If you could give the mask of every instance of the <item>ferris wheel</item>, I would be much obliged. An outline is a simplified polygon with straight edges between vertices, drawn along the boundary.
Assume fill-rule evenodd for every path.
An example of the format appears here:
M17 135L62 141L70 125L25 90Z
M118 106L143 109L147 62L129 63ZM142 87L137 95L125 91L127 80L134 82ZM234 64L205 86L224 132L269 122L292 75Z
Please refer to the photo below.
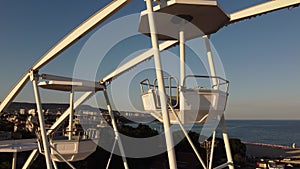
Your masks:
M294 7L300 5L300 0L273 0L230 14L226 13L215 0L146 0L146 10L141 9L140 22L138 31L151 39L152 48L140 54L122 65L98 81L90 81L47 74L39 74L39 70L50 62L62 52L74 44L81 38L127 4L131 0L114 0L85 21L67 35L36 62L24 75L3 100L0 105L0 112L4 111L28 82L32 82L39 122L38 148L34 149L22 168L28 168L39 154L45 155L47 169L57 168L56 162L66 162L72 169L74 166L69 162L83 160L96 150L97 146L94 142L100 138L97 132L90 128L89 133L77 134L73 128L74 124L74 110L96 93L103 92L114 133L114 147L118 145L125 169L129 168L126 157L126 153L119 135L117 125L106 88L112 83L115 78L122 75L133 67L150 58L154 58L156 79L145 78L140 82L141 92L141 98L144 110L163 123L170 169L177 169L175 152L172 133L170 129L170 124L178 124L189 142L203 168L227 168L234 168L224 116L229 92L229 81L217 75L214 58L209 40L211 35L215 33L224 26L284 8ZM41 88L48 90L53 90L70 93L70 102L69 107L48 130L46 130L40 93ZM209 67L209 75L186 74L186 42L196 38L204 38L205 46ZM184 127L184 124L202 124L213 132L201 133L199 141L203 141L212 135L212 141L210 161L208 167L206 166ZM175 66L180 70L180 77L164 76L161 64L161 52L177 44L180 49L180 65ZM213 167L213 156L217 124L221 121L222 134L226 151L227 162L219 166ZM69 120L64 138L50 137L67 118ZM198 79L211 81L211 85L205 86L198 85L188 86L187 81L191 79ZM79 99L74 99L74 92L83 93ZM161 13L171 17L160 17ZM107 165L109 166L111 155Z

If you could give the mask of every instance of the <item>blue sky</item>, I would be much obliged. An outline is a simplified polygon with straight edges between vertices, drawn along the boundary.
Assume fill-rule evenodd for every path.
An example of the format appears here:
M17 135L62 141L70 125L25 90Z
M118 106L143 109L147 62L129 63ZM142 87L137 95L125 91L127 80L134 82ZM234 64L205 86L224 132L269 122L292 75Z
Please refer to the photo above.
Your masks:
M230 93L226 116L232 119L300 119L300 103L298 86L300 82L299 76L300 68L300 37L299 33L300 27L299 19L300 15L300 7L291 10L285 9L225 27L211 37L212 41L222 60L227 77L230 81ZM1 60L0 65L0 100L2 100L11 88L32 65L48 50L66 34L95 12L108 3L108 0L83 1L79 0L65 1L58 0L43 2L37 0L23 1L7 1L0 1L0 56ZM49 73L71 75L72 68L81 49L89 36L81 40L40 71ZM242 1L226 0L220 0L219 3L226 12L230 13L265 1L259 0L246 0ZM130 4L116 14L104 24L114 19L145 9L144 0L133 0ZM31 85L28 85L15 101L33 101ZM46 102L53 102L58 101L57 92L47 93ZM68 100L66 94L58 100Z

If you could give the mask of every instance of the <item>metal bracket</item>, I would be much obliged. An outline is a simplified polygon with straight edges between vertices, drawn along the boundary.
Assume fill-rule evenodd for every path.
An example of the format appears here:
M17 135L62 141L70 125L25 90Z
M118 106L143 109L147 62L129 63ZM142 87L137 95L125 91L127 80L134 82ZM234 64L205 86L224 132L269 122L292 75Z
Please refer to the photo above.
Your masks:
M38 70L31 70L29 71L30 77L30 81L32 81L37 80L37 82L40 76L38 73Z

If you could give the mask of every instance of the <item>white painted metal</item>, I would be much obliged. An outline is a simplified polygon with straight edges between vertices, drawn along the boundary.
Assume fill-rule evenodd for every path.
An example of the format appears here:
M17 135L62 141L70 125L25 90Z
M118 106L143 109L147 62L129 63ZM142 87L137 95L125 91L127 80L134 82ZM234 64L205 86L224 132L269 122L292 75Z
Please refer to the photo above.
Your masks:
M300 4L300 0L272 0L255 6L244 9L234 13L230 14L230 23L232 23L243 20L263 14L269 13L274 11L279 10L283 8L288 8Z
M207 168L212 169L213 157L214 152L215 140L216 134L216 130L214 130L212 137L211 147L210 158L209 163L209 167Z
M17 152L14 152L13 154L12 165L12 169L16 169L17 165Z
M53 146L51 146L51 150L55 152L58 157L59 155L60 159L61 159L69 165L72 169L77 169L63 157ZM55 169L57 168L57 166L55 160L52 159L53 167L54 165Z
M222 126L223 138L226 150L226 154L227 156L228 162L233 164L233 162L231 152L228 135L227 134L225 123L224 115L222 115L221 124ZM210 70L211 76L216 77L216 72L213 57L212 53L209 39L210 37L206 35L206 36L202 37L206 40L205 41L207 52L208 59ZM213 88L216 90L220 89L219 88L218 82L216 78L212 78ZM215 105L218 101L217 97L214 97L212 106L213 105ZM234 166L230 164L229 169L234 169ZM215 133L217 131L214 131L214 135ZM210 168L212 167L210 163ZM212 147L212 151L213 153L213 149ZM216 111L214 110L213 110L211 111ZM213 107L213 109L214 109L214 106ZM226 105L226 102L225 103Z
M69 115L72 110L71 111L70 106L56 121L50 128L47 133L47 135L49 135L53 133L59 126ZM78 107L87 100L94 95L94 92L85 92L80 98L75 101L74 105L74 109L76 109Z
M47 137L48 136L54 132L59 126L69 115L71 111L71 110L69 107L56 121L50 128L47 133ZM34 149L24 164L22 168L22 169L26 169L29 168L29 167L37 157L38 155L38 149ZM94 92L85 92L74 104L74 109L75 109L79 106L84 102L94 95Z
M0 141L0 152L8 153L15 152L19 152L30 151L37 148L37 144L36 139L20 139L18 140L4 140Z
M177 121L182 131L187 139L191 146L199 161L204 169L207 169L204 162L203 161L200 155L197 150L188 134L185 129L178 115L171 105L169 105L169 107L176 118Z
M58 169L58 168L56 163L53 159L52 162L54 169Z
M225 121L225 119L224 114L221 119L221 123L223 138L226 152L227 160L229 168L230 169L234 169L233 161L231 152L229 139L228 137Z
M209 64L210 72L211 76L216 77L216 72L213 58L210 42L209 37L210 39L209 35L206 35L202 37L204 38L206 47L208 60ZM212 81L214 89L218 89L218 87L217 83L218 83L216 78L212 78Z
M185 58L185 32L183 30L179 32L179 40L180 58L180 82L179 80L180 85L179 90L180 90L179 95L179 107L183 107L185 102L182 90L184 86L184 81L186 74L185 70L186 72L185 63L186 65ZM180 113L180 118L184 123L185 121L184 117L185 119L184 113L182 110Z
M100 10L86 21L69 34L63 39L40 59L20 80L13 88L3 100L0 105L0 114L18 94L26 84L30 77L31 71L36 71L45 65L53 59L60 53L76 42L79 38L87 33L98 24L100 23L109 16L130 1L128 0L115 0L104 8ZM288 0L290 1L282 0L272 1L268 2L231 14L231 19L229 24L234 22L252 17L261 14L266 13L291 6L300 4L300 0ZM60 119L50 128L54 129L68 116L71 110L67 110ZM34 150L24 165L25 168L29 166L32 161L36 156L38 152L37 150ZM85 100L90 97L94 93L90 92L86 92L81 98L81 100L78 100L79 105L81 101ZM54 130L50 130L47 134L51 133ZM181 3L189 2L185 0L185 1Z
M180 109L175 109L179 116L182 123L185 124L204 124L205 120L209 114L209 111L214 111L213 115L214 114L221 114L224 112L228 95L228 93L223 91L217 90L211 90L199 89L200 90L180 88L180 99L181 103L180 105ZM156 106L157 101L155 91L151 89L146 92L142 94L142 100L145 111L149 113L157 119L163 123L163 117L160 108ZM169 114L170 124L178 124L176 119L170 111ZM213 106L214 110L211 110Z
M127 4L130 0L114 0L109 4L105 7L98 11L96 13L86 20L71 32L67 35L60 41L42 57L32 68L32 70L37 70L41 68L55 57L64 50L75 42L80 39L80 37L84 35L90 31L96 26L102 22L108 17L117 11L123 6Z
M131 1L129 0L115 0L98 11L67 35L52 48L38 61L33 65L30 69L19 81L8 94L1 103L0 106L0 113L9 105L12 100L16 97L26 84L28 81L30 77L30 72L33 71L37 71L52 60L59 54L69 47L73 44L83 36L89 32L96 26L101 23L107 18L129 2Z
M217 32L221 28L227 24L230 18L218 5L216 0L167 0L167 6L162 6L158 5L154 7L154 12L158 13L155 15L156 23L156 29L159 33L157 39L162 40L179 39L179 33L182 29L182 25L174 20L184 20L179 17L176 18L175 16L187 16L189 21L184 26L186 31L185 34L185 40L188 40L205 35L206 34L211 34ZM149 26L148 22L147 11L142 11L141 16L139 28L139 32L143 33L149 36ZM159 14L160 13L168 14L167 15Z
M41 77L44 81L39 82L38 85L43 88L48 89L62 91L81 91L79 92L86 91L99 91L104 89L104 86L98 83L98 82L86 80L72 78L60 76L46 74L42 74Z
M163 121L161 117L160 109L159 112L153 112L151 111L155 111L159 109L156 104L157 102L157 101L154 90L152 89L151 89L146 92L147 93L142 94L142 100L144 108L144 110L152 114L154 114L154 116L161 120L161 122ZM158 115L155 115L156 114Z
M167 149L170 169L177 169L177 165L176 160L174 145L173 141L172 132L170 128L170 123L168 110L165 91L163 77L162 68L160 60L160 55L157 36L156 33L155 23L153 13L152 0L146 0L146 5L147 7L149 24L151 36L152 47L154 51L154 58L156 73L160 98L161 108L164 122L163 122L165 134Z
M68 139L71 140L72 140L73 128L73 122L74 106L74 91L73 89L70 93L70 104L69 102L70 106L70 110L71 110L69 117L69 128Z
M85 139L81 140L73 138L73 140L52 140L50 141L51 151L51 159L55 161L61 162L72 161L72 162L77 161L83 160L85 159L94 152L96 151L97 145L95 142L99 140L97 138L93 139Z
M18 94L23 88L29 80L30 72L31 71L35 71L39 69L56 57L60 53L62 52L78 40L82 36L86 34L90 31L97 25L104 21L106 18L118 10L123 6L131 0L115 0L89 18L64 38L43 56L37 63L33 65L31 69L27 72L24 75L19 81L12 89L0 104L0 114ZM249 18L261 14L270 12L300 4L300 0L288 0L290 1L282 0L274 0L276 1L271 1L252 7L230 14L230 22L227 24L233 23L237 21ZM181 0L180 3L189 3L185 0L183 1ZM168 3L173 3L175 2L168 1ZM207 3L210 4L211 2Z
M37 157L39 153L38 149L34 149L27 159L22 168L23 169L28 169L31 165L33 162Z
M211 76L216 77L216 72L213 57L210 42L210 37L211 36L207 35L202 38L204 38L206 47L208 60L209 64L210 72ZM213 168L212 167L213 156L214 148L215 137L216 133L216 128L213 132L213 138L211 147L211 151L209 165L209 169ZM212 78L213 89L218 90L219 86L216 78ZM212 104L212 105L216 105L218 100L220 100L216 97L213 97ZM214 108L214 106L211 107ZM212 111L214 111L213 109Z
M106 169L109 169L110 164L113 154L116 144L117 140L115 139L112 149L110 155L109 159L106 166Z
M117 130L117 125L115 120L114 115L112 111L111 106L108 95L107 96L107 92L105 89L103 92L106 102L107 106L107 109L111 118L111 121L113 128L115 136L116 141L117 140L119 148L122 158L124 166L125 169L129 169L127 161L124 150L121 139L119 135L118 128Z
M102 79L101 78L100 83L104 84L103 83L111 81L111 79L115 78L121 75L135 66L148 59L152 57L154 53L154 51L152 48L148 50L139 55L122 65L106 76ZM162 51L176 44L179 41L174 40L171 40L163 42L159 45L159 50Z
M74 138L73 140L73 125L74 103L74 97L75 91L96 91L103 90L104 86L92 81L86 81L77 79L73 83L72 78L59 77L61 76L45 75L47 76L43 76L44 79L47 78L58 79L62 81L52 81L54 80L46 81L42 81L45 83L39 83L40 86L47 89L66 91L70 92L70 104L69 108L70 110L69 117L68 136L68 140L51 140L50 142L51 146L57 151L51 151L51 159L55 161L78 161L84 159L96 150L97 145L91 139L81 140Z
M27 72L20 80L12 89L0 104L0 114L8 107L10 103L18 94L23 88L29 80L30 78L30 73Z
M46 162L47 169L52 169L52 167L50 155L50 148L47 135L46 134L45 123L44 116L42 110L40 95L38 87L38 78L34 72L33 73L32 71L30 76L33 86L35 98L37 109L39 122L41 135L43 146Z
M186 65L185 60L185 35L184 37L185 32L184 31L180 31L179 40L180 38L179 42L180 41L179 45L180 47L180 86L184 86L184 79L186 75L185 70L185 63Z
M71 83L68 82L70 81L54 81L57 82L61 85L60 87L59 85L57 90L60 90L63 85L69 86L70 92L71 90L70 97L70 105L71 105L63 114L54 124L48 132L47 135L51 134L57 127L57 126L69 116L74 108L75 107L76 108L82 103L94 94L94 92L87 92L83 94L81 98L76 101L74 106L73 98L74 96L73 86L71 85L82 87L79 89L86 91L88 90L86 89L94 89L98 87L100 89L95 89L98 90L102 90L103 86L102 85L98 86L93 86L96 82L84 81L77 82ZM90 154L91 154L91 151L96 149L96 145L94 144L93 148L89 147L86 147L86 143L82 141L79 143L77 140L77 146L76 150L72 149L70 151L72 152L66 153L65 152L64 157L71 156L72 159L67 159L69 160L78 161L76 160L81 160L85 158ZM32 162L37 156L37 151L33 151L28 159L24 165L23 168L25 168L29 167ZM57 76L49 75L47 76L43 76L44 79L49 78L61 80L69 80L72 78L68 78ZM38 84L46 88L47 83L40 83ZM51 156L52 161L53 159L59 161L55 156ZM83 149L78 146L82 146L83 144ZM90 140L89 141L93 143L93 142L94 141ZM86 150L90 150L87 153ZM84 86L86 84L89 86ZM51 83L52 84L47 84L49 85L53 84ZM92 84L92 87L90 87L91 85ZM71 133L73 132L68 132ZM73 154L75 153L76 155Z

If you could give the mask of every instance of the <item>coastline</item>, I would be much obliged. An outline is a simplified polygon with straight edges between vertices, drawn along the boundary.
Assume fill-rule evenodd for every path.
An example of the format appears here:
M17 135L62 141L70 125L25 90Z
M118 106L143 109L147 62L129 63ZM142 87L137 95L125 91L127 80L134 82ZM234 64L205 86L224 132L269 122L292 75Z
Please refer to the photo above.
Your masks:
M253 143L247 142L243 142L246 146L246 154L247 158L252 159L276 160L277 162L282 163L296 165L300 165L300 148L294 148L287 146L286 146L271 144Z

